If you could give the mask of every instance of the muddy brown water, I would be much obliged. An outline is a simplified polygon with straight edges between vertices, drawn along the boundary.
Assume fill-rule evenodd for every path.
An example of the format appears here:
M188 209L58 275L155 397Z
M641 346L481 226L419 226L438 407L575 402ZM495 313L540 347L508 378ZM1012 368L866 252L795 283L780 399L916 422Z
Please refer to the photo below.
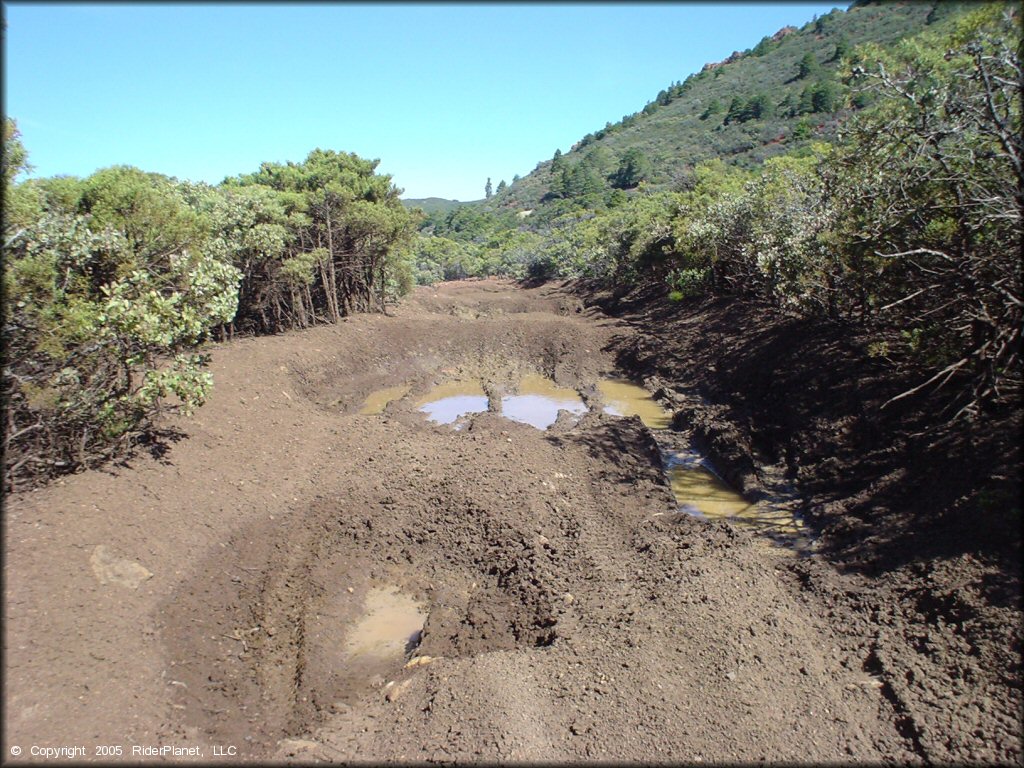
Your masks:
M188 435L159 459L140 454L127 465L73 475L51 486L5 499L5 732L11 745L198 745L207 756L231 744L239 761L406 762L822 763L1019 762L1019 688L1005 659L1019 641L1017 609L996 610L960 587L961 563L866 589L862 577L838 572L821 556L793 562L729 524L678 512L659 457L685 446L686 429L651 429L638 418L605 417L596 382L615 368L616 350L629 348L640 332L551 287L526 290L499 281L474 281L418 290L390 316L355 316L335 326L231 342L212 350L216 389L199 414L171 422ZM499 401L529 372L578 390L590 410L571 426L564 412L547 432L501 418ZM482 381L490 409L463 419L464 431L430 421L414 405L436 382ZM386 393L382 415L357 414L371 388L406 384L408 393ZM405 652L421 619L415 610L427 612L414 660ZM657 346L681 360L689 358L671 336ZM673 329L679 335L705 333L697 323Z
M736 491L713 470L701 455L693 451L663 451L662 458L668 482L681 511L701 518L726 520L737 526L765 536L773 542L805 552L811 543L806 526L792 511L770 502L752 503ZM511 394L500 397L500 413L504 417L545 431L556 422L560 411L566 411L577 418L589 410L577 390L560 386L550 378L533 373L522 376ZM441 424L452 424L459 430L465 418L488 410L489 400L481 382L476 380L456 380L437 384L415 401L417 410L427 415L428 420ZM673 414L665 408L642 386L623 377L605 377L596 382L604 413L620 417L637 416L655 435L671 426ZM381 414L388 403L404 398L411 391L411 384L401 384L377 390L368 395L359 413L365 415Z
M626 379L620 378L609 378L598 382L598 388L605 402L605 412L617 416L639 416L644 424L652 429L665 429L671 424L671 414L656 402L652 396L642 387Z
M391 402L405 396L409 391L411 387L407 384L384 388L376 391L370 394L366 399L363 406L359 411L359 415L372 415L382 413L387 405Z
M739 528L756 533L772 543L780 545L796 553L808 553L814 544L812 535L798 514L777 499L767 499L752 503L738 493L710 467L705 458L693 450L663 451L663 461L673 494L684 511L701 518L726 520Z
M363 615L348 633L345 646L346 655L354 661L361 659L395 659L412 650L418 643L427 615L424 606L395 587L374 587L367 592Z

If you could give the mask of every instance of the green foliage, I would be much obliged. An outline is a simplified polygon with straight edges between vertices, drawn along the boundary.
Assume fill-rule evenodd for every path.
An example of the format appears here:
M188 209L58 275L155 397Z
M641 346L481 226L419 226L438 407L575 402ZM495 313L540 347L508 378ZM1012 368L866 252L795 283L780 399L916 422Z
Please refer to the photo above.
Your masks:
M808 119L804 118L797 122L793 129L793 137L799 140L809 138L813 132L813 124Z
M934 24L927 32L889 52L875 48L863 50L851 68L850 81L856 92L872 94L873 105L857 114L846 141L829 169L836 206L836 234L846 242L859 279L851 292L859 312L912 334L902 339L905 350L935 371L932 377L905 395L958 378L966 383L962 413L973 414L1002 402L1020 387L1019 345L1022 307L1020 237L1024 187L1021 105L1021 32L1007 5L990 4L943 24Z
M814 90L808 91L805 112L797 109L802 91L820 80L836 82L840 60L833 57L844 36L852 48L870 41L885 47L922 30L931 9L928 3L883 3L837 11L823 17L826 31L819 34L814 23L780 36L776 41L755 47L759 54L733 56L664 89L644 108L585 136L560 161L544 162L510 189L501 203L522 210L535 210L528 223L540 228L567 212L559 186L564 165L570 165L595 148L605 148L617 159L632 147L641 151L652 162L652 174L645 182L655 191L673 188L676 179L686 169L718 156L748 170L760 166L765 160L812 141L835 139L846 97L841 87L832 102L819 95L817 108L833 106L831 111L814 113ZM803 80L794 80L802 58L812 53L821 73ZM808 113L823 116L813 121L810 135L793 137L793 125ZM748 102L759 93L770 97L769 109L747 111ZM722 120L735 97L737 105L730 120ZM951 19L963 14L963 6L949 13Z
M6 355L3 384L6 407L5 457L8 482L39 477L94 463L122 451L154 429L155 419L171 397L186 412L202 404L210 384L203 356L194 352L213 325L230 320L237 307L238 271L203 250L183 250L148 261L140 261L135 249L145 253L153 251L145 241L131 241L111 225L101 229L82 214L48 210L32 225L14 233L6 232L5 294L13 309L3 330Z
M833 112L841 106L840 92L837 85L830 81L823 81L816 84L811 95L811 109L813 113L822 113Z
M864 323L876 331L870 353L929 373L904 396L957 379L962 416L1009 404L1020 391L1021 264L1019 259L1024 180L1021 170L1020 31L1006 5L994 4L954 16L890 50L866 44L842 59L853 67L844 78L858 111L849 118L834 145L813 142L819 124L843 105L845 88L827 68L787 92L780 111L794 116L786 154L771 157L747 172L718 159L686 166L672 178L674 192L660 192L646 183L629 195L618 188L614 207L609 196L562 197L548 202L528 220L540 236L531 264L538 275L595 276L618 285L651 278L664 280L674 300L708 291L753 295L808 316L830 316ZM735 89L723 126L703 135L711 143L716 133L739 128L760 113L766 137L776 130L762 100ZM587 168L604 144L591 143L582 158L574 152L558 159L564 192L581 193L568 187L574 171ZM822 34L853 34L842 12L830 17ZM857 8L857 16L887 14L889 6ZM626 146L634 158L646 144ZM786 49L790 35L765 60ZM818 48L815 62L835 51ZM657 110L674 108L660 97Z
M202 223L196 214L187 204L175 183L163 175L147 173L129 166L118 166L97 171L83 182L77 212L86 216L94 229L112 228L122 235L129 250L130 258L127 267L148 265L152 262L164 262L171 254L198 243L204 237Z
M724 121L726 125L737 122L741 123L757 119L762 119L772 116L774 112L774 107L769 97L763 93L757 93L745 100L735 96L732 100Z
M797 77L799 79L806 79L817 75L820 71L820 66L815 56L812 52L808 52L802 58L799 63Z
M709 285L710 269L677 268L669 272L666 281L671 290L670 298L676 301L700 295L706 291Z
M725 109L720 100L716 98L712 98L708 103L704 110L701 114L700 119L705 120L709 119L711 116L722 113Z
M26 160L12 122L5 132L4 156L12 173L5 177L4 290L9 310L4 327L5 462L8 483L28 482L120 455L157 433L160 413L170 408L188 411L202 404L212 383L201 346L213 335L232 331L271 332L385 304L411 287L414 275L406 247L418 218L403 207L389 178L375 175L376 161L315 149L303 164L264 164L259 171L216 187L181 182L126 166L104 169L83 180L64 177L11 183Z
M9 188L17 176L31 168L27 160L27 153L20 139L21 135L14 120L5 116L3 126L3 136L2 155L0 155L0 171L2 171L3 181L5 190Z
M841 35L836 42L835 46L835 50L829 61L832 62L837 62L841 60L852 52L852 45L846 35Z
M763 56L779 46L780 41L775 39L771 36L764 36L759 43L750 51L750 55L755 56Z
M612 184L620 189L635 188L640 182L650 177L652 169L649 159L638 148L630 148L624 153L612 178Z
M281 257L307 252L318 252L313 278L303 290L292 290L295 282L275 281L271 272L255 280L254 303L249 322L252 330L267 331L296 325L303 326L322 319L335 320L353 312L384 308L390 284L400 284L391 278L389 270L405 270L404 262L395 255L404 249L412 237L417 220L401 203L389 176L374 173L379 161L363 159L354 154L315 149L303 163L264 163L258 172L225 182L228 190L247 190L244 194L276 198L280 205L263 209L265 233L270 238L273 224L284 226L288 236Z

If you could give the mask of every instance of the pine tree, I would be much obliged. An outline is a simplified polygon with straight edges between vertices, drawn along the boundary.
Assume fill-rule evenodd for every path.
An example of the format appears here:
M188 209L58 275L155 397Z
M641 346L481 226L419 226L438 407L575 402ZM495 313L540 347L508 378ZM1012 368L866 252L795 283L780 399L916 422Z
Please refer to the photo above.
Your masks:
M807 52L800 61L798 73L798 79L805 79L817 73L820 67L812 52Z

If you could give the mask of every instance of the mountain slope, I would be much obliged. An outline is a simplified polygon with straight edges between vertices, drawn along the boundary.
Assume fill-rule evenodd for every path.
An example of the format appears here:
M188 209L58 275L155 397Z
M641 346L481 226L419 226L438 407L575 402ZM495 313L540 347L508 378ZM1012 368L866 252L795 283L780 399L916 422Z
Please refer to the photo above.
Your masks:
M841 118L857 105L850 105L838 75L842 53L863 42L890 44L960 10L961 3L858 3L846 11L836 10L797 29L790 26L766 37L750 50L732 55L722 62L706 64L702 71L666 88L641 111L582 138L563 156L539 162L535 170L486 202L484 207L533 209L562 195L560 169L586 163L607 187L628 150L639 150L650 164L644 180L656 189L677 185L694 164L716 157L740 167L753 167L769 157L833 135Z
M478 201L469 201L463 202L437 197L430 197L419 199L402 199L401 203L408 209L418 208L423 210L427 215L439 212L443 213L447 213L463 205L471 204Z

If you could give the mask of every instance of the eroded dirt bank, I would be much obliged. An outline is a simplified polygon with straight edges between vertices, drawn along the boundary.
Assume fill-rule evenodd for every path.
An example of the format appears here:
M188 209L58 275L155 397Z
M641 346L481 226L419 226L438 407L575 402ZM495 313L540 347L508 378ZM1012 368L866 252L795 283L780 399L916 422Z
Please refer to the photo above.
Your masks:
M924 592L885 592L876 575L843 571L826 559L799 560L747 532L677 513L650 431L636 418L613 418L594 409L575 424L563 418L547 432L484 412L459 429L430 423L415 408L415 398L442 380L478 379L494 399L528 373L543 373L597 405L596 380L630 362L622 351L645 339L632 318L613 319L556 286L525 290L501 281L475 281L419 290L390 317L356 316L332 328L235 342L214 351L215 392L196 417L177 423L185 435L162 457L147 457L7 499L5 519L5 743L38 746L95 745L199 746L205 760L635 760L644 762L1014 760L1021 755L1013 689L1019 658L1017 630L999 629L1020 614L977 597L977 613L938 625L901 618L909 598L942 603L948 586L938 565L915 582ZM375 597L389 590L421 605L427 622L406 656L355 660L350 647ZM922 651L962 635L966 646L942 646L943 670L960 663L962 679L941 678L927 730L901 685L917 685L932 669L903 654L909 627L923 627ZM411 392L376 416L357 413L368 393L405 382ZM787 479L752 450L748 490ZM667 386L666 397L701 424L709 409L686 408L680 390ZM992 631L981 646L964 629L984 624Z
M928 761L1021 760L1021 539L1020 408L976 426L947 424L956 407L946 389L885 405L889 399L921 382L921 376L870 358L866 352L871 336L853 327L790 316L766 304L722 297L673 303L657 285L625 293L582 283L571 286L578 296L629 324L635 334L618 334L611 346L620 365L662 391L724 474L750 494L769 493L780 484L797 488L803 515L819 533L818 557L799 562L794 569L804 586L846 624L848 636L884 685L883 692L899 714L899 727Z

